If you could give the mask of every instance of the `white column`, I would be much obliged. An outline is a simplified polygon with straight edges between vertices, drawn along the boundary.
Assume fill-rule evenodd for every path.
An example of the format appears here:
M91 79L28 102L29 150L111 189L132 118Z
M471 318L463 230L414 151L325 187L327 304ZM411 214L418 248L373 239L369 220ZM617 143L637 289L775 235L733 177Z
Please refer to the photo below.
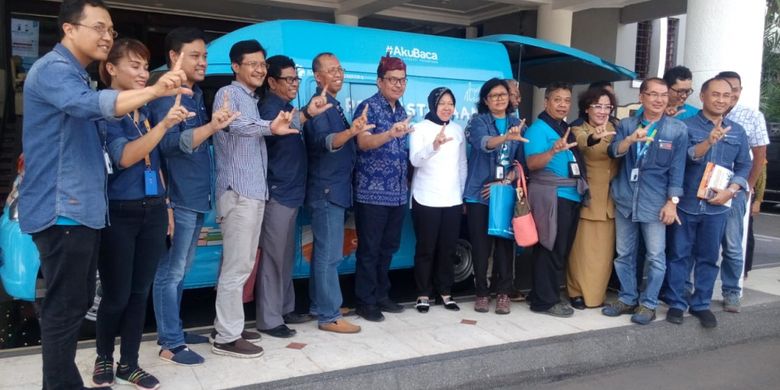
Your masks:
M537 38L546 40L567 46L571 46L571 36L573 16L573 12L568 10L560 10L562 9L553 10L551 4L545 4L538 7L537 20ZM533 107L532 118L534 118L543 110L544 104L544 94L542 89L535 87L533 95Z
M352 26L358 26L359 17L358 17L354 15L344 14L335 14L335 23L338 24Z
M719 72L728 70L738 72L742 79L743 90L739 103L758 109L759 102L763 43L764 17L766 4L764 0L687 0L687 19L684 60L682 64L690 68L693 74L693 87L697 91L689 99L689 103L700 106L699 92L702 83Z

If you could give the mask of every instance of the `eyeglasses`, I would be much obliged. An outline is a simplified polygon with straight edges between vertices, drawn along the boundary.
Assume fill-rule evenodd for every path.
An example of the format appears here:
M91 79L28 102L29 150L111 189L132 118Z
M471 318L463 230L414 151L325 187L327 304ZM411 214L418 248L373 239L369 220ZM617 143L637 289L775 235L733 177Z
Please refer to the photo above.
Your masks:
M669 89L674 92L679 96L690 96L694 91L695 90L691 88L689 89L677 89L670 87Z
M322 70L326 73L332 76L334 76L338 74L343 74L347 71L344 68L340 67L336 67L325 70Z
M69 24L78 26L82 26L93 30L99 34L100 36L104 36L106 33L114 39L118 37L118 33L112 28L108 28L104 25L100 24L95 26L90 26L78 23L69 23Z
M653 99L666 98L670 97L668 93L657 94L659 93L654 92L650 93L644 92L642 92L642 94L649 97Z
M292 84L296 84L301 82L301 78L300 78L296 76L289 76L283 77L279 76L281 77L272 77L275 79L279 80L283 80L292 85Z
M508 98L510 94L506 93L499 93L497 94L493 94L487 95L487 97L488 99L493 101L504 100Z
M590 107L591 108L597 111L609 111L611 112L614 107L614 106L607 104L591 104Z
M247 62L249 63L243 62L239 64L241 65L245 65L249 67L253 70L262 69L267 69L267 63L265 62L258 62L255 61L251 62Z
M385 77L384 77L382 79L392 85L396 86L405 85L409 79L405 78Z

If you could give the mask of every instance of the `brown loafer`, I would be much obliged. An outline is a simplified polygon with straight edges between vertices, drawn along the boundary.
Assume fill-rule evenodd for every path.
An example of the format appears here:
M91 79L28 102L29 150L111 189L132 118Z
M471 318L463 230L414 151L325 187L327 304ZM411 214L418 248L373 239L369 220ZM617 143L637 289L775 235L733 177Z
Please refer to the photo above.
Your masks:
M320 330L332 332L337 333L342 333L346 334L357 333L361 331L361 327L353 324L347 321L342 318L330 323L319 324L318 326Z

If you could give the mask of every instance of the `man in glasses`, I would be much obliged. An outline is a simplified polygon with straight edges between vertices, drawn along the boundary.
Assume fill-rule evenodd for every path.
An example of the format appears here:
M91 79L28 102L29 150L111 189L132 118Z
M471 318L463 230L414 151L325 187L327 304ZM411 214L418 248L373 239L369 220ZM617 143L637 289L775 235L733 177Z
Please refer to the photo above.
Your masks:
M20 188L19 206L21 231L31 234L40 255L40 265L46 287L46 295L42 303L40 317L44 389L82 389L83 384L78 368L74 362L81 323L94 298L100 231L107 223L106 183L108 174L113 172L107 151L105 130L97 126L99 120L116 120L158 97L192 91L180 88L186 77L182 71L176 69L163 75L156 84L142 89L118 92L109 89L96 92L89 88L89 76L85 69L92 62L106 60L116 34L108 9L101 0L64 0L57 21L62 40L52 50L33 64L24 87L23 151L25 156L26 172Z
M266 202L260 238L262 257L257 269L255 286L256 326L258 330L273 337L287 338L295 335L296 331L285 325L309 321L312 317L295 313L295 296L292 280L292 273L295 257L295 230L298 208L303 205L305 194L306 168L306 147L301 133L278 136L266 136L265 141L268 155L267 180L270 199ZM260 118L272 120L281 112L292 112L294 108L290 103L297 96L301 80L297 74L295 64L291 58L281 55L267 58L267 79L263 86L264 93L259 105ZM302 123L330 108L324 96L315 95L310 103L300 111L298 121Z
M632 314L631 321L641 325L649 324L655 318L659 292L665 276L666 266L666 234L667 226L677 221L677 206L683 193L682 189L688 140L685 123L665 114L669 99L669 89L665 81L659 78L648 78L641 84L639 97L643 110L641 114L623 119L618 126L617 133L608 150L610 157L623 159L618 174L612 181L611 194L616 205L615 222L616 227L617 257L614 264L621 285L618 300L607 305L602 311L603 315L615 317L625 314ZM637 279L637 247L643 240L647 267L647 285L640 297Z
M692 73L686 66L676 66L668 69L662 77L669 87L669 100L665 114L681 120L694 116L698 113L699 109L691 105L686 103L687 98L693 93L692 82Z

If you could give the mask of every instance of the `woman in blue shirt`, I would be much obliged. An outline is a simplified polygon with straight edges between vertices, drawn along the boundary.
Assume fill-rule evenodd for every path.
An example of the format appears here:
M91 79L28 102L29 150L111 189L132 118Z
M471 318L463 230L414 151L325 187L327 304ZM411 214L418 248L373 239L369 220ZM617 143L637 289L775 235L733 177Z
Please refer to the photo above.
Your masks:
M145 107L128 114L117 121L100 123L106 132L105 149L111 165L108 180L109 217L111 224L102 231L100 254L98 267L103 293L97 316L96 331L97 357L93 374L93 382L100 387L114 383L113 358L115 335L121 336L121 357L116 369L116 380L132 384L141 389L157 389L160 382L138 366L138 355L145 318L147 300L158 262L164 251L168 219L164 194L165 190L159 171L160 157L156 147L168 128L177 124L190 114L177 103L160 124L150 129ZM119 91L145 88L149 77L148 65L149 51L140 41L123 39L115 42L106 60L100 66L101 80L111 88Z
M513 277L513 256L514 244L512 240L487 235L489 185L506 181L511 172L513 161L522 161L523 149L521 142L526 140L519 135L522 125L516 117L510 116L511 110L509 103L509 87L506 82L496 77L487 81L480 90L480 98L477 106L478 114L471 119L466 129L466 137L471 149L468 159L468 171L464 193L467 215L467 223L472 249L475 277L476 295L475 308L476 312L488 312L490 303L487 279L488 258L493 251L493 269L498 278L490 282L496 284L497 300L496 314L509 314L511 305L509 295L512 290Z

